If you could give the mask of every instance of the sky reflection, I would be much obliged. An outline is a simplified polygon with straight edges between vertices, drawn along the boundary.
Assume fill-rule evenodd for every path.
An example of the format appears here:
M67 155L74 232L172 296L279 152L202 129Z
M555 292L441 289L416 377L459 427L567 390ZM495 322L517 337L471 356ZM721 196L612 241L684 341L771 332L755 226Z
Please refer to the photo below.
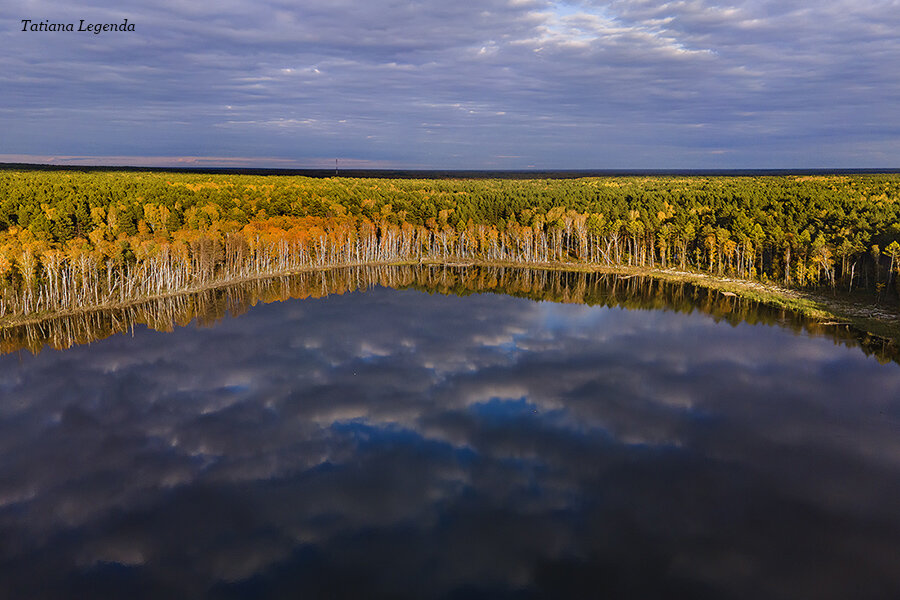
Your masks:
M874 598L900 593L900 366L880 363L851 348L773 327L717 323L707 316L535 302L497 295L454 297L378 288L362 293L263 305L213 326L160 333L143 328L87 346L0 357L0 587L12 596L257 597L521 597L632 596Z

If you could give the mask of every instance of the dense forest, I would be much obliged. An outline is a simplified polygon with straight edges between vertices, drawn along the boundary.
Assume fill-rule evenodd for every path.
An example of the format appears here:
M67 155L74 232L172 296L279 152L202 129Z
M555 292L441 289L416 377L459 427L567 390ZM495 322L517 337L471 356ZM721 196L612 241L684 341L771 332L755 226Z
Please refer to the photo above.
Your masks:
M109 171L28 171L0 170L0 316L108 305L258 276L321 267L401 261L480 261L524 264L571 263L699 270L718 275L777 282L788 286L868 289L878 298L897 296L897 274L900 269L900 175L736 177L631 177L513 180L477 179L379 179Z

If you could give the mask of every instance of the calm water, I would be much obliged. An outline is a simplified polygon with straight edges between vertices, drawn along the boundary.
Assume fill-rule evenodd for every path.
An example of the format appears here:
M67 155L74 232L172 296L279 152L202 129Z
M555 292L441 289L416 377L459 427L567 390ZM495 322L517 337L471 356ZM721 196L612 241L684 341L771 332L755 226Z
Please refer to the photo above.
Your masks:
M141 325L89 345L0 356L0 596L102 598L572 598L900 598L900 368L824 337L771 325L716 319L702 311L642 310L545 302L496 294L444 295L372 286L367 291L255 305L241 316L160 333ZM630 306L657 306L645 296Z

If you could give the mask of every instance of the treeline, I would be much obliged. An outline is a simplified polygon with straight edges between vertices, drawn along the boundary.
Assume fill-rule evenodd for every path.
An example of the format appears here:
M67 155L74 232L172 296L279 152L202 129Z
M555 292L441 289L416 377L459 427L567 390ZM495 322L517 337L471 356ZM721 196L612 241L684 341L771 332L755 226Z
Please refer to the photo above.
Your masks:
M0 316L113 304L255 276L328 266L414 260L493 260L527 264L562 262L700 269L717 275L776 281L793 286L828 286L846 289L865 288L882 297L897 294L896 277L900 264L900 175L875 175L803 177L650 177L519 180L314 179L301 177L132 172L0 171Z
M305 298L317 298L380 286L462 296L485 292L516 296L533 300L650 310L669 310L686 313L700 312L733 324L743 323L777 325L817 335L825 335L850 346L859 346L868 354L875 354L881 361L900 360L896 344L837 324L824 324L795 313L746 298L725 295L715 290L680 282L668 282L648 277L620 277L613 274L482 266L463 267L403 265L399 266L367 266L302 272L295 275L253 280L129 305L110 310L87 311L0 329L0 355L26 349L36 354L46 346L61 349L92 342L142 326L161 331L171 331L194 322L201 326L210 325L226 317L241 315L257 304Z

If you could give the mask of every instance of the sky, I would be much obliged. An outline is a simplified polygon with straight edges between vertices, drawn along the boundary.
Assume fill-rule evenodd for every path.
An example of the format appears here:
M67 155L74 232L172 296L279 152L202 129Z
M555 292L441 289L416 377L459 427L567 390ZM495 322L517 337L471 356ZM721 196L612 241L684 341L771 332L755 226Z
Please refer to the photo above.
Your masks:
M394 0L223 0L213 3L179 0L108 1L0 0L0 161L165 166L332 167L336 158L347 168L498 169L895 168L900 164L900 0L728 0L547 2L543 0L398 1ZM36 23L130 23L135 31L23 31L23 18Z

